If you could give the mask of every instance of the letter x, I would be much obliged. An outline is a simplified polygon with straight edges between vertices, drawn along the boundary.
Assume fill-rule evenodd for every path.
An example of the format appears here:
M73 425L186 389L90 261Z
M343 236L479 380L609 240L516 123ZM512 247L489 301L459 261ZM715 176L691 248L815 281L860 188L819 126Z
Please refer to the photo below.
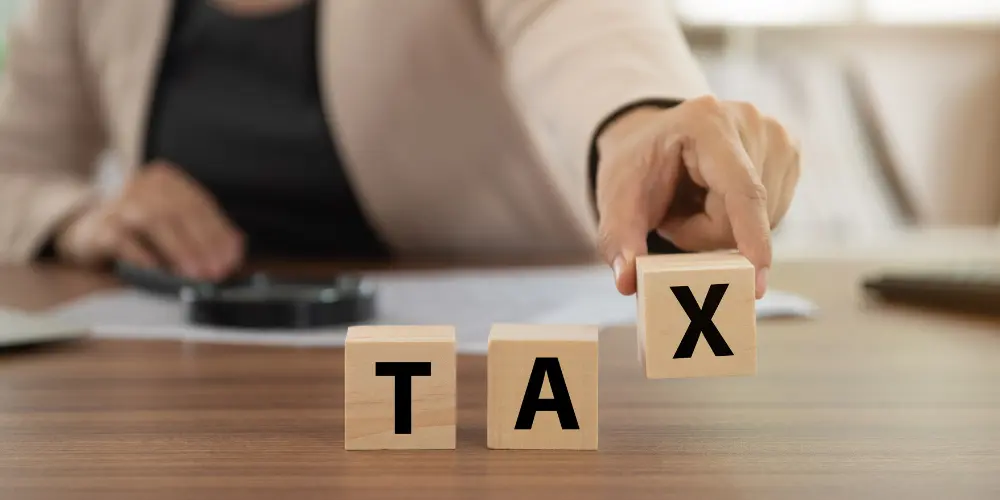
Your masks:
M696 346L702 334L712 350L715 356L734 356L733 352L714 323L712 319L719 306L728 287L728 284L714 284L710 287L705 299L703 307L700 308L689 287L683 286L675 286L671 287L672 292L691 321L673 357L675 359L692 357Z

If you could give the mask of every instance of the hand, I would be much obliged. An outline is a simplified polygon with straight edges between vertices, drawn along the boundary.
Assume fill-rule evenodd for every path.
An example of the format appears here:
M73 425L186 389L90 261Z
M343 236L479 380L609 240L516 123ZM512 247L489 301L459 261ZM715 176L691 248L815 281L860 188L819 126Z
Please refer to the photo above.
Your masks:
M705 251L736 248L756 267L756 296L764 296L772 256L770 232L787 213L800 174L798 148L778 121L762 115L753 105L737 102L721 102L709 96L685 102L671 109L641 108L626 114L605 130L598 139L600 158L597 183L597 203L600 216L601 253L615 271L616 286L621 293L629 295L636 292L635 257L647 254L646 237L652 229L686 251Z
M209 193L177 168L165 162L156 162L149 165L129 181L118 198L89 207L67 223L55 237L55 247L59 256L72 262L85 265L96 265L115 259L146 267L165 266L187 278L215 280L221 279L236 269L243 259L243 236L222 213Z

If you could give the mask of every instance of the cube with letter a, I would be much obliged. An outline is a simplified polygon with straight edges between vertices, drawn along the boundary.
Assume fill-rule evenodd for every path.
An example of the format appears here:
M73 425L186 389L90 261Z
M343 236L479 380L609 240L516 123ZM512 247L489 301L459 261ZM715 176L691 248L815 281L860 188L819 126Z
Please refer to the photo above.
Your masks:
M637 258L638 326L639 356L647 378L679 378L754 375L757 368L755 303L755 271L751 263L737 253L704 253L695 254L645 256Z
M346 450L409 449L454 449L456 442L456 357L455 328L448 326L357 326L348 329L345 350L345 429L344 444Z
M596 450L598 445L598 330L596 326L502 325L492 327L488 347L488 374L487 445L493 449L555 449Z

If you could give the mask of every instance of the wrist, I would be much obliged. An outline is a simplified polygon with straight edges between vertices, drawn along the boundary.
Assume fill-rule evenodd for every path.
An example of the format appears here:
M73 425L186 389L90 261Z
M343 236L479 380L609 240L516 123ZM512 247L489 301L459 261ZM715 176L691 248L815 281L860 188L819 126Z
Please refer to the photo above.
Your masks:
M620 137L625 135L624 131L626 127L621 125L620 119L632 114L637 111L642 111L641 115L636 115L626 123L633 121L635 116L641 116L653 111L670 109L678 105L683 101L677 99L659 98L646 98L623 105L604 119L596 128L590 144L587 163L588 171L589 189L591 197L591 204L595 217L599 216L596 209L596 197L598 170L598 166L601 161L602 150L609 148L608 143L615 143ZM614 131L608 132L613 127ZM601 142L605 143L602 148Z
M650 106L643 106L631 110L619 116L614 120L607 124L597 139L597 147L602 151L615 145L628 140L629 137L634 135L637 130L641 130L646 124L662 115L663 109Z

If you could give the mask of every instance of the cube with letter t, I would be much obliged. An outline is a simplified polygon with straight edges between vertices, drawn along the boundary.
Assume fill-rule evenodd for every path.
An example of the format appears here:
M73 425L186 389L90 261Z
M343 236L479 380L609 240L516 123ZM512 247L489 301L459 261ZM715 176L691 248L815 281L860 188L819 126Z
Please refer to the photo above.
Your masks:
M454 449L456 441L456 359L455 328L448 326L359 326L349 328L345 348L345 450L404 449Z
M638 317L638 335L639 355L647 378L717 377L755 374L757 366L755 305L755 271L751 263L737 253L706 253L696 254L643 256L637 259Z
M488 349L488 407L487 411L488 447L495 449L563 449L596 450L598 445L598 328L589 326L523 325L500 324L493 327L490 333Z

